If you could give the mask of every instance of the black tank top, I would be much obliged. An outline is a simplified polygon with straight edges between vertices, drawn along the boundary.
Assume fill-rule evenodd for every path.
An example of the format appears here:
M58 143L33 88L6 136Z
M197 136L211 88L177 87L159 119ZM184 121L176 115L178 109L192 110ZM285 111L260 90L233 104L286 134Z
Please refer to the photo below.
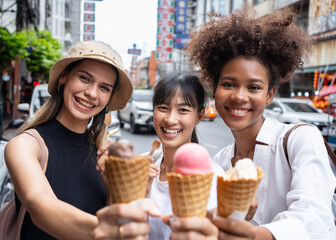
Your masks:
M78 134L73 132L66 128L59 122L55 119L46 123L35 127L44 140L49 152L49 158L46 172L46 176L57 198L74 206L88 213L95 214L98 210L106 205L106 193L104 185L99 173L96 169L96 153L97 149L89 144L85 134ZM32 223L29 212L25 216L21 232L21 240L43 240L56 239L41 230ZM17 203L17 210L20 204L16 197Z

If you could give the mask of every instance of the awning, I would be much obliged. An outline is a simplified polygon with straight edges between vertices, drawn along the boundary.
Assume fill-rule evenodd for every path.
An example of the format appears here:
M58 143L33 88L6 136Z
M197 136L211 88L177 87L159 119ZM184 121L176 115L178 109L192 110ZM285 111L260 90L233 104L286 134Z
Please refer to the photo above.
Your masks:
M331 94L336 93L336 84L332 85L331 87L329 86L327 86L320 90L318 95L321 96L323 96Z
M303 71L297 70L294 72L299 74L302 73L312 73L316 71L318 71L322 73L325 71L326 67L327 66L319 66L315 67L312 67L304 68ZM336 65L329 65L327 71L335 71L336 69Z

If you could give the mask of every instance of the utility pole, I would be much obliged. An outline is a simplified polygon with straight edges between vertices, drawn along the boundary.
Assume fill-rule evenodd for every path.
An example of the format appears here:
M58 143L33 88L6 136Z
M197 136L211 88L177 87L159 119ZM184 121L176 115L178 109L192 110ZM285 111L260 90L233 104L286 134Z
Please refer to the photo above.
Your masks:
M24 19L26 19L26 12L23 7L24 3L25 0L16 0L17 7L16 16L16 31L19 32L23 29L24 23Z
M13 108L12 115L12 119L16 119L18 117L17 106L19 104L20 100L20 64L18 56L14 60L14 69L13 90L13 105L12 110ZM16 20L16 31L19 32L24 28L24 25L26 17L26 11L24 7L24 4L26 0L16 0L17 5Z

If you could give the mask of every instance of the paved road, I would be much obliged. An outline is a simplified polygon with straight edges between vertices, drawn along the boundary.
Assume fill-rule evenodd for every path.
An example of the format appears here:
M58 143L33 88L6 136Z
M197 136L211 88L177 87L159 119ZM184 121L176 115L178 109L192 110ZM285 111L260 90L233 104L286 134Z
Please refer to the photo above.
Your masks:
M218 116L213 122L207 121L202 121L197 127L197 133L201 144L206 147L209 152L211 156L214 156L219 150L228 145L233 141L233 138L230 131ZM140 154L144 152L150 151L152 142L157 138L155 132L141 131L141 134L133 134L129 132L129 126L125 123L125 128L121 130L121 137L127 139L131 141L134 147L135 154Z

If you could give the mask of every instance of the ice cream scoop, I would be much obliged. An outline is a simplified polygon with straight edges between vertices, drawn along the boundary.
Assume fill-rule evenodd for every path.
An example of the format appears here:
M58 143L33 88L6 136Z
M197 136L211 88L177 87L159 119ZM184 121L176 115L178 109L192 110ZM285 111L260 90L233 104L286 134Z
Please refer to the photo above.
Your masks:
M175 172L183 175L200 174L208 173L212 171L211 157L208 152L204 147L199 144L195 143L187 143L178 148L174 155L174 166Z
M247 158L243 158L245 159L238 160L232 170L228 172L229 173L225 176L233 180L238 179L255 179L258 177L258 173L256 168L253 163L251 159Z
M135 157L134 151L133 150L133 146L130 141L129 141L125 139L121 139L112 144L108 149L108 155L118 157L127 159L131 159Z

